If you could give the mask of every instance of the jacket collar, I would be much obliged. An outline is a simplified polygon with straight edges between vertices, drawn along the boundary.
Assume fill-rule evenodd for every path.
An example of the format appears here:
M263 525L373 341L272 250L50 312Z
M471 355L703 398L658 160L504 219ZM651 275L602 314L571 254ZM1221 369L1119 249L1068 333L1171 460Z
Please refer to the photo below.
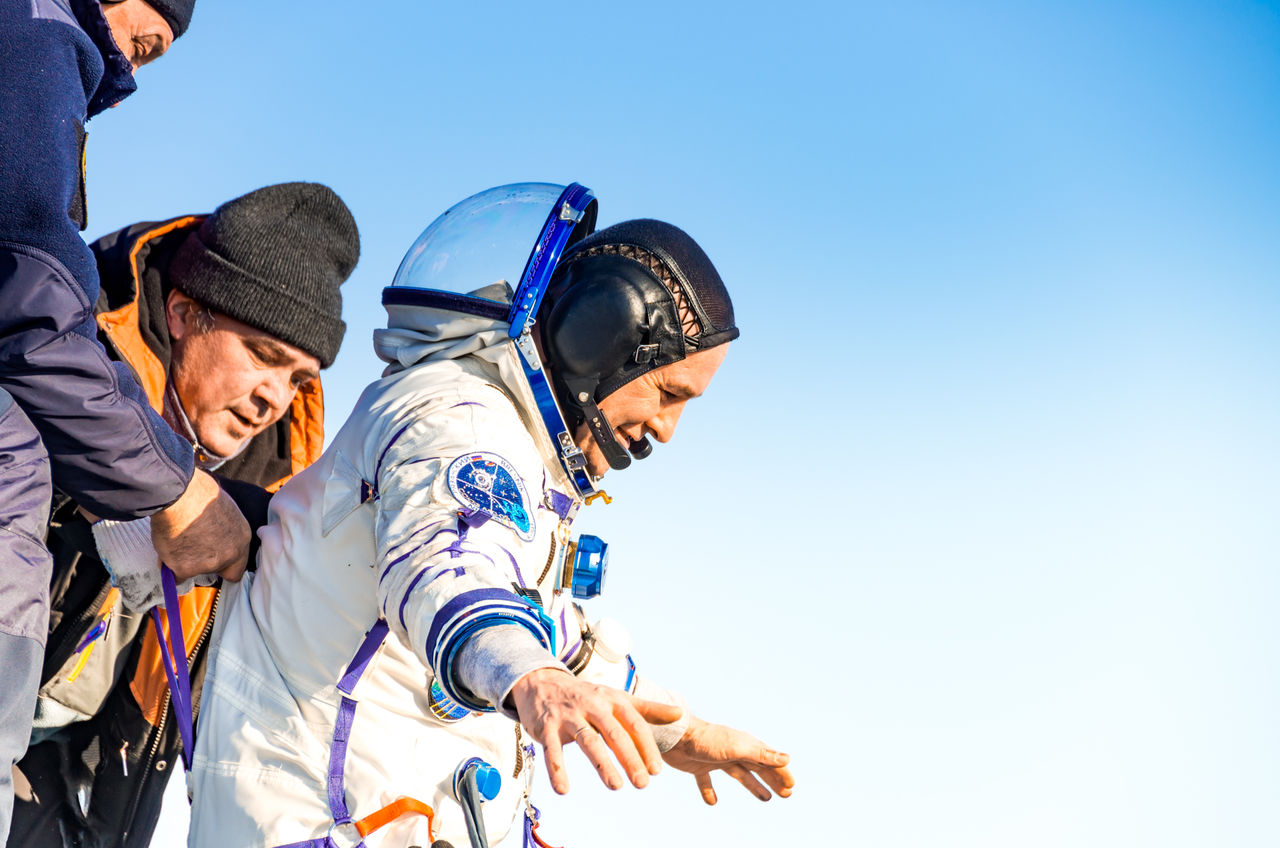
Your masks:
M96 90L89 99L87 114L90 118L119 103L137 89L131 64L116 44L104 14L100 0L71 0L71 4L80 25L96 46L103 59L104 72Z

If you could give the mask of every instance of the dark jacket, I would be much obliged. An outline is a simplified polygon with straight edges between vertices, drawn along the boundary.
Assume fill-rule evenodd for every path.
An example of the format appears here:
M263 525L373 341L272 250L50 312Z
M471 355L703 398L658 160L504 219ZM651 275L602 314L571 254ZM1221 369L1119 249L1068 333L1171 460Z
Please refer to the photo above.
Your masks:
M65 499L55 509L48 542L55 559L51 625L42 678L42 710L50 700L92 718L73 723L31 749L18 767L40 801L18 794L9 845L36 848L87 846L139 848L149 843L170 771L180 767L180 741L159 656L159 644L147 619L114 608L108 575L99 561L89 527L73 503ZM169 291L164 275L173 253L202 217L186 216L168 221L141 223L104 237L92 246L104 281L96 313L106 348L130 367L158 409L163 394L171 346L162 308ZM317 380L299 392L285 418L253 440L244 452L214 472L255 528L266 523L267 493L318 458L323 447L322 394ZM217 607L219 590L200 587L183 596L180 604L196 707L206 664L205 647ZM110 638L100 642L73 682L68 682L83 654L75 649L109 608ZM71 799L87 788L90 802L86 813Z
M193 472L192 448L166 427L126 368L113 365L98 340L92 311L100 290L93 255L78 234L86 222L84 178L85 121L121 100L135 88L129 63L115 46L97 0L0 0L0 226L0 386L12 395L39 432L50 457L54 485L100 516L121 519L137 518L167 506L182 494Z

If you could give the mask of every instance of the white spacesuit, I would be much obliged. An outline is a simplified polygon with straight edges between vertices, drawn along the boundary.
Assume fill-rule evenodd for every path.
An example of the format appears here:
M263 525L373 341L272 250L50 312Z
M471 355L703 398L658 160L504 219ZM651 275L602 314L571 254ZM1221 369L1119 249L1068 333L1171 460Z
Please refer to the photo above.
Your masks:
M535 749L516 722L516 706L545 746L556 791L559 747L529 721L519 698L540 686L596 691L578 680L603 684L634 713L622 690L671 705L680 699L636 676L625 631L612 622L589 628L572 599L598 593L606 558L599 539L572 539L569 525L595 484L587 468L622 467L648 449L644 426L631 424L622 446L597 400L609 394L589 386L594 350L624 345L606 372L627 371L616 385L697 353L699 341L718 346L737 336L730 305L703 298L661 248L589 260L609 273L589 277L583 290L604 279L615 293L600 300L566 298L547 326L580 325L542 340L560 352L554 376L543 370L529 329L561 250L593 229L594 201L583 187L527 184L483 192L448 211L413 245L385 298L390 326L375 333L375 348L389 365L382 378L368 387L324 456L274 496L255 573L229 594L217 620L213 661L204 688L190 787L194 801L190 845L332 848L476 843L477 817L496 843L526 808L522 803ZM695 773L707 803L715 803L706 771L721 767L761 799L791 791L786 756L741 733L690 717L645 731L641 712L616 732L569 709L559 742L575 741L609 779L593 749L602 739L630 737L678 757L677 767ZM566 397L609 460L588 459L570 433L552 394L552 380L569 381ZM647 386L672 429L685 400L702 389ZM476 772L459 788L459 768L475 757L493 766L481 814L476 816ZM640 343L601 324L611 304L626 327L641 327ZM698 364L705 386L724 352ZM673 249L706 259L682 232ZM626 770L635 786L645 783L638 756ZM705 292L724 293L713 268ZM536 211L534 227L508 222ZM661 222L638 222L645 233Z
M638 685L622 639L603 650L583 650L584 623L562 586L570 523L581 502L542 423L506 322L420 306L389 306L390 327L377 335L378 354L393 365L367 390L323 457L274 496L256 571L230 594L219 616L215 659L205 684L191 785L194 801L191 846L281 846L326 837L336 820L329 801L332 738L343 709L339 678L376 622L385 620L389 633L348 695L357 706L340 772L350 819L355 823L407 796L432 808L434 819L408 811L366 838L366 845L430 845L434 838L468 844L461 809L451 795L455 766L476 755L496 767L503 780L500 795L483 806L487 830L496 843L519 812L525 777L532 769L516 723L500 712L474 713L455 702L455 682L437 679L431 668L454 668L470 685L469 698L500 705L512 681L529 670L590 659L578 674L632 690ZM468 627L486 619L495 629L477 635L453 663L445 658L462 648ZM476 294L509 301L510 289L500 284ZM524 642L510 648L514 627L526 630ZM486 638L507 646L482 650Z

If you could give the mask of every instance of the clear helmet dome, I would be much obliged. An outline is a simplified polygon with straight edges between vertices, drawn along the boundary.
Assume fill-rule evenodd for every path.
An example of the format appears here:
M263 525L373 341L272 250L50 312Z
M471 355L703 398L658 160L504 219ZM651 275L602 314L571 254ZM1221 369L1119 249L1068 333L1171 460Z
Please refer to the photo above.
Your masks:
M532 252L537 247L544 228L566 188L562 185L530 182L505 185L485 190L455 204L427 227L408 250L395 275L391 287L408 287L470 296L509 307Z

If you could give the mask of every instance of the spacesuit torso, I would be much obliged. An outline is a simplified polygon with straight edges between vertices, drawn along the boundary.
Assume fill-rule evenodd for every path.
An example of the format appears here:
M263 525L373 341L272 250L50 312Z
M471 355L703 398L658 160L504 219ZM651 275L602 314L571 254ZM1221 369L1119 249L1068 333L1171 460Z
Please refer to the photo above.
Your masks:
M467 636L467 622L507 617L498 627L525 638L541 629L542 650L508 658L507 676L568 663L596 682L631 687L636 681L628 656L584 649L581 615L560 589L569 524L579 504L545 434L533 424L527 387L519 379L519 354L499 322L427 309L405 309L404 326L379 333L380 355L398 364L367 389L323 458L289 483L273 500L270 525L263 530L258 572L231 590L219 624L213 666L205 686L192 777L194 806L190 845L283 845L326 836L334 820L328 796L332 739L342 697L336 685L370 627L384 619L390 632L350 695L358 703L345 761L345 801L355 821L408 795L436 811L432 834L423 815L404 815L366 839L366 845L429 845L434 837L468 845L461 810L450 794L454 768L467 757L478 756L498 768L503 780L500 796L484 805L486 827L496 843L518 812L532 749L521 746L516 723L500 712L473 713L449 696L461 683L438 680L435 672ZM470 682L494 675L491 667L454 675Z

